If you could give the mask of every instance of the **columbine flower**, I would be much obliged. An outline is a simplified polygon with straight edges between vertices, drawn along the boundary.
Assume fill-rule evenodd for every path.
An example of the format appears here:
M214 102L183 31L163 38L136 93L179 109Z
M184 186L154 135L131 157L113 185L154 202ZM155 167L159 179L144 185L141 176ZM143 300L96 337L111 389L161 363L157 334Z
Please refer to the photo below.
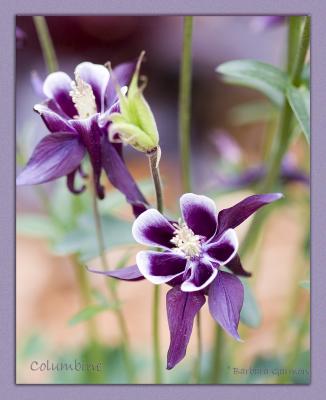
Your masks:
M231 174L229 173L222 174L221 172L216 173L215 176L218 181L219 185L222 189L228 189L233 190L245 188L262 182L265 178L268 170L264 164L260 164L247 168L246 170L236 173ZM241 169L242 157L242 152L240 147L234 139L230 135L223 131L217 131L217 134L212 135L212 141L215 146L221 160L234 169ZM304 171L299 169L296 161L292 155L289 153L285 155L282 161L279 178L283 184L300 183L309 186L310 182L309 176ZM219 168L220 172L223 168Z
M121 145L109 143L107 136L108 122L104 124L100 120L101 115L108 114L119 111L119 101L116 95L109 72L104 66L87 62L83 62L76 67L74 81L64 72L51 73L44 82L43 91L47 99L44 103L35 105L34 110L39 113L51 133L43 138L36 147L26 166L17 177L17 185L38 184L48 182L67 175L67 185L70 191L76 194L82 192L85 188L85 184L80 188L75 187L74 180L77 173L84 177L81 164L87 153L92 166L98 198L104 198L104 190L100 182L101 171L104 169L110 181L115 187L126 195L127 199L134 207L136 214L145 209L140 205L146 202L126 167L122 157ZM115 78L121 86L129 84L134 68L134 63L126 63L118 66L114 69Z
M207 197L189 193L183 195L180 200L182 220L173 223L155 209L150 209L141 214L135 221L132 230L134 238L141 244L158 247L163 251L140 251L136 256L137 265L114 271L105 272L99 271L90 271L101 273L118 279L135 281L145 278L155 284L167 283L172 286L166 297L167 314L170 332L170 345L167 357L167 368L171 369L184 358L192 329L194 318L205 302L205 294L208 298L208 304L211 315L222 327L225 331L236 339L240 340L237 330L242 306L244 293L242 283L236 275L250 275L243 269L237 252L238 248L238 241L234 229L261 207L277 200L283 196L278 193L251 196L230 208L224 209L217 213L215 203ZM233 274L225 271L224 267L228 268Z
M138 88L140 66L145 53L143 51L138 60L136 68L127 92L122 90L119 84L115 84L120 103L120 112L116 113L110 114L109 119L112 123L109 128L109 136L111 141L120 141L130 145L136 149L143 152L150 153L158 147L159 140L159 136L154 116L148 104L143 95L143 91L145 87L145 82ZM114 71L113 78L114 80Z

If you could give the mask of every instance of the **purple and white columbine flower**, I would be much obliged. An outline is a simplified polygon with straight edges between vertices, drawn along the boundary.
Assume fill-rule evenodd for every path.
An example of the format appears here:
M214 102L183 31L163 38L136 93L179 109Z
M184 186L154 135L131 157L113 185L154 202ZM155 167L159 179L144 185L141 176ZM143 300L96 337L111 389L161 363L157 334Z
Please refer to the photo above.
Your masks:
M171 369L184 358L192 330L194 318L206 301L205 294L208 298L208 304L211 315L222 327L225 331L236 339L241 340L237 331L243 302L244 292L242 284L237 275L247 276L251 275L243 269L237 252L238 248L238 240L234 229L261 207L282 198L282 194L276 193L250 196L232 207L222 210L218 213L214 202L205 196L188 193L181 196L180 203L182 219L177 222L172 222L155 209L149 209L142 213L134 222L132 232L137 242L145 245L159 247L161 251L154 250L140 251L136 256L137 265L114 271L90 271L104 274L118 279L134 281L145 278L155 284L167 283L172 287L167 294L166 303L168 320L170 332L170 345L167 357L167 368ZM228 268L232 273L226 272L223 267Z
M67 176L67 186L71 192L76 194L80 193L85 189L85 185L77 189L74 182L77 172L85 178L82 168L82 160L88 155L92 166L97 194L100 199L104 198L104 189L100 182L101 171L103 168L112 184L126 196L128 202L132 204L136 215L144 211L146 202L129 172L123 160L122 153L122 145L118 143L111 143L108 139L108 115L114 112L119 112L119 103L112 80L108 70L105 66L84 61L75 68L75 81L62 71L50 73L43 83L43 91L48 100L34 106L34 110L40 114L50 133L39 142L27 164L17 178L16 185L28 185L45 183L64 176ZM126 63L118 66L114 69L115 78L122 88L129 84L135 68L135 63Z

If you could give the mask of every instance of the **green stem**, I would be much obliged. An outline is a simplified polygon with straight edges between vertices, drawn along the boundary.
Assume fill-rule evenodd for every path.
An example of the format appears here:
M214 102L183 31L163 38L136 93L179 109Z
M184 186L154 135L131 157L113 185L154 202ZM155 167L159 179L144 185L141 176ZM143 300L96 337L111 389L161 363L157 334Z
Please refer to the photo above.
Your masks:
M196 320L197 328L197 359L194 364L194 383L199 384L201 383L201 370L202 350L202 344L201 323L201 317L200 312L198 312Z
M73 262L76 270L76 275L83 301L85 307L91 304L91 298L92 300L91 292L91 288L88 280L86 274L86 270L78 261L77 257L72 257ZM98 342L97 336L98 338L97 329L93 318L87 321L89 335L91 342Z
M159 147L158 146L155 150L148 154L149 160L149 164L152 177L154 184L155 191L156 197L157 209L159 212L163 212L163 199L162 186L159 168L160 154L161 152Z
M107 280L107 288L112 299L115 305L118 305L114 309L115 314L117 319L120 332L122 339L122 348L124 359L126 365L128 377L131 384L134 380L134 368L132 360L130 356L130 351L129 340L126 322L123 314L119 306L120 302L116 288L115 283L111 280ZM107 259L105 251L105 245L100 215L98 205L97 195L96 191L95 182L93 178L92 180L93 186L91 191L92 197L92 201L94 220L95 222L96 236L103 270L106 271L109 269L109 265Z
M44 60L49 74L58 70L58 64L56 54L46 21L44 16L34 16L33 18L38 37L41 47ZM101 352L96 324L93 319L89 319L86 323L90 345L90 349L86 351L85 355L87 363L91 365L94 361L94 359L98 362L102 361L102 352ZM75 267L77 281L79 286L84 306L91 304L91 289L85 270L84 266L80 265L76 256L72 256L72 261ZM43 204L44 208L51 217L51 218L56 220L57 223L61 224L53 212L46 192L41 187L37 187L37 192ZM101 383L102 379L101 374L90 373L86 372L88 382L93 383Z
M159 285L154 285L153 297L152 320L153 344L154 372L154 383L158 384L162 383L162 369L161 367L160 340L159 310L160 306L160 289ZM149 164L151 173L155 188L157 208L159 212L163 212L163 200L162 187L159 168L160 149L158 148L148 154L149 160Z
M192 64L191 60L192 34L192 29L193 17L187 15L184 19L182 57L180 75L179 102L179 134L181 157L181 175L183 192L189 192L191 189L190 162L190 120L191 98L191 86Z
M181 173L182 191L183 193L191 191L191 159L190 155L191 151L190 140L191 104L191 91L192 69L192 42L193 20L193 16L184 16L183 33L182 55L180 73L179 102L179 135L181 159ZM199 384L202 352L201 337L200 310L197 315L198 348L198 354L194 369L196 375L196 379Z
M48 27L46 20L44 16L34 16L33 18L39 41L42 49L43 57L47 67L48 73L54 72L58 70L58 63L51 36L50 35Z
M159 314L160 300L161 294L159 285L155 285L153 295L153 305L152 314L153 316L152 321L153 343L154 370L154 384L161 384L162 382L161 354L160 353L160 339L159 318Z
M221 383L221 379L223 363L223 357L225 349L224 337L224 333L222 329L219 325L216 325L215 329L214 346L212 355L210 383L212 384L217 383Z
M296 367L296 362L302 350L303 342L305 338L306 331L306 327L309 322L310 318L310 303L311 302L307 301L305 308L303 317L302 317L298 332L293 346L291 352L289 353L285 368L286 371L290 371ZM289 376L285 375L281 375L279 378L277 383L282 383L280 384L288 383L292 383L288 381Z
M279 178L279 173L284 155L288 148L291 138L291 126L293 115L292 110L286 98L281 111L278 133L275 137L274 146L272 153L267 175L258 192L268 192L272 191ZM289 80L290 84L297 86L300 82L306 56L309 47L310 37L310 17L301 17L300 21L300 28L297 29L299 33L295 34L289 28L289 39L288 52L292 53L288 56L288 61L293 59L289 73ZM252 242L254 244L267 213L260 212L256 214L240 250L242 257L251 248ZM291 48L298 49L293 57ZM297 43L291 43L291 41L297 40Z
M103 358L103 351L102 353L95 320L92 318L86 321L87 331L88 331L89 345L84 354L85 360L87 364L91 365L95 362L97 363L106 361ZM77 256L73 256L72 261L75 267L76 276L82 299L83 307L89 306L92 302L91 287L87 276L85 267L79 263ZM103 383L103 378L102 374L95 373L91 371L85 371L85 377L88 382L95 384L99 383Z

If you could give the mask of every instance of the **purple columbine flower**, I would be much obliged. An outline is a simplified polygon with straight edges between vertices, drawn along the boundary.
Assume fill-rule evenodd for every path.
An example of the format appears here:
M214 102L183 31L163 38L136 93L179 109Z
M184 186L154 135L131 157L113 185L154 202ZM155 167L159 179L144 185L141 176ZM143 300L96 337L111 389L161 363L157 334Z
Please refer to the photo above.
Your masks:
M119 112L119 103L109 71L105 66L88 62L83 62L76 67L74 81L65 73L61 71L49 74L43 85L43 91L48 100L34 106L34 110L40 114L50 133L39 142L27 164L17 178L17 185L41 184L65 176L67 177L67 186L71 192L77 194L83 192L85 185L77 189L74 182L77 172L85 178L82 168L82 162L87 154L92 165L97 194L100 199L104 198L104 189L100 182L102 168L106 173L113 186L122 192L133 206L136 215L144 211L146 202L129 172L123 160L122 153L122 144L112 143L108 140L108 124L107 117L110 113ZM126 63L118 66L114 69L115 78L123 88L128 85L135 68L135 63Z
M182 196L180 200L182 219L177 222L171 221L154 209L148 209L135 220L132 231L136 241L144 245L158 247L162 251L154 250L140 251L136 256L137 265L114 271L90 271L104 274L118 279L134 281L145 278L155 284L167 283L172 287L167 294L166 303L168 321L170 332L170 345L167 357L167 368L171 369L184 358L192 330L194 318L205 302L207 295L209 309L212 316L222 327L226 332L236 339L241 340L237 331L243 302L244 292L242 284L237 275L247 276L251 275L243 269L237 252L238 248L238 240L234 229L261 207L282 198L282 194L276 193L250 196L232 207L217 212L215 204L211 199L205 196L188 193ZM232 273L224 271L224 267L228 268Z

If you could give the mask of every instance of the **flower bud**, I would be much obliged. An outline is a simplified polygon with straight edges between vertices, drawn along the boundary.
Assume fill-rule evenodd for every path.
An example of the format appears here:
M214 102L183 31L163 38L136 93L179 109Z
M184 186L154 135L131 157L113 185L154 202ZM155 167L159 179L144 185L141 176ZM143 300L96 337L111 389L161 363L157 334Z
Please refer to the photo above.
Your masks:
M146 85L145 80L139 88L138 84L140 67L145 53L144 50L140 55L137 63L136 68L129 87L127 93L123 92L117 82L115 83L117 93L119 100L120 113L112 113L108 118L112 122L109 127L109 137L112 142L118 140L128 144L140 151L148 153L157 148L159 141L159 136L154 116L148 104L143 95L143 91ZM113 75L111 70L112 78L115 79Z

